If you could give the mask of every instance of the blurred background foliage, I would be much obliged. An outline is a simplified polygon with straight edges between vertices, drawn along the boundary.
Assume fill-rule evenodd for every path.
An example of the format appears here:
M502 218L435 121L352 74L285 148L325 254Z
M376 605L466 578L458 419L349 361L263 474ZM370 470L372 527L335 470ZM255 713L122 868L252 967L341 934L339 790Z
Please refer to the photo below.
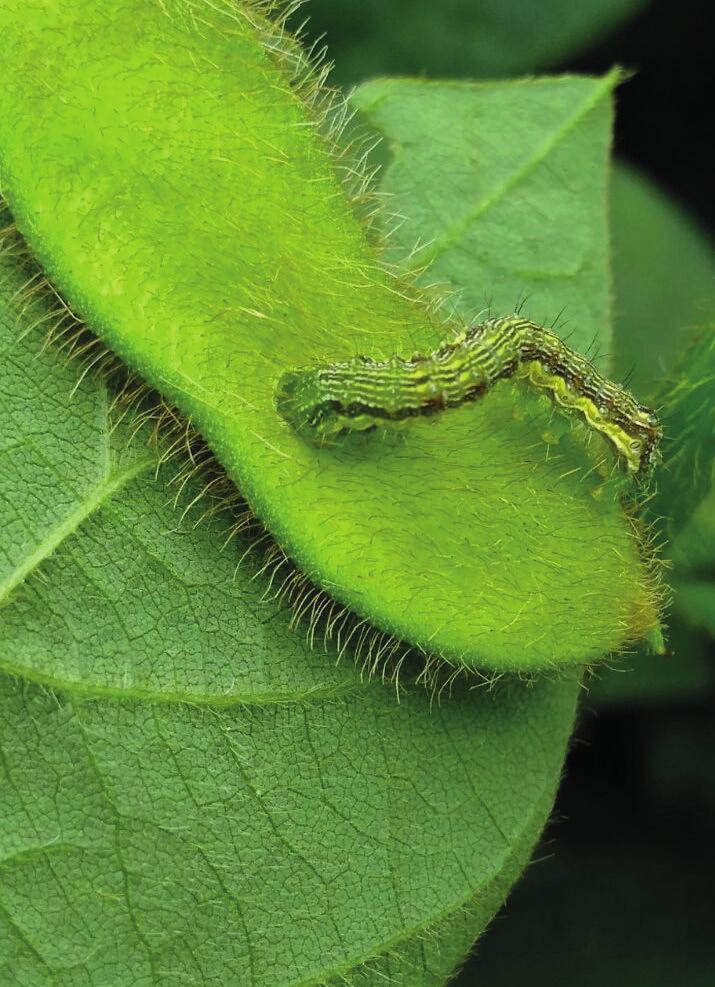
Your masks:
M604 984L698 987L715 982L713 865L715 854L715 781L712 770L715 747L715 494L709 493L667 546L673 592L668 657L632 654L589 681L554 817L530 868L456 980L460 986L514 987L528 974L531 982L587 987ZM619 93L610 209L613 253L614 368L644 399L659 400L696 334L715 328L715 253L710 240L715 219L706 110L713 92L712 10L700 0L540 0L360 0L312 0L295 15L294 27L309 15L306 34L336 62L332 83L347 88L374 75L409 74L437 78L502 78L537 72L602 72L617 63L635 72ZM715 376L708 376L702 388L701 437L712 469ZM677 505L658 502L659 512L677 514Z
M334 82L341 85L358 83L371 75L424 75L431 77L491 78L512 76L548 68L601 36L631 12L644 6L647 0L543 0L439 0L362 0L358 3L335 0L311 0L301 11L309 15L311 37L325 33L329 54L335 63Z

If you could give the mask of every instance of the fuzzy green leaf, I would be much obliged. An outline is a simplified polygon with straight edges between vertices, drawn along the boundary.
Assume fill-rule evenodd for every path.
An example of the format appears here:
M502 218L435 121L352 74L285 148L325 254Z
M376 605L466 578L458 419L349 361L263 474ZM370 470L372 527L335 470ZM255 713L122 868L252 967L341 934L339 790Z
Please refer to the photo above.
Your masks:
M347 659L337 666L334 652L310 651L279 605L264 598L269 582L249 560L233 575L243 543L222 548L232 521L220 514L195 526L205 506L200 503L182 519L172 506L172 462L156 471L156 453L138 440L128 445L129 424L110 427L111 390L66 364L52 348L40 350L51 312L21 289L29 273L8 253L0 257L0 665L0 984L28 987L172 987L183 982L226 987L306 987L338 982L373 987L389 981L407 987L439 987L465 954L526 862L552 803L571 723L577 687L566 681L471 690L459 685L439 703L415 685L398 698L390 683L366 683ZM189 504L202 488L200 479L189 479L182 501Z
M450 329L425 306L404 297L402 282L384 273L337 180L334 164L288 74L284 47L251 3L125 0L108 7L104 0L10 0L0 6L0 44L5 74L0 89L0 160L3 187L20 227L54 283L101 337L194 420L262 520L302 570L336 599L387 633L462 664L495 670L536 669L594 660L653 627L657 616L630 525L592 468L603 456L602 445L553 415L549 405L509 386L499 387L479 404L380 436L353 437L337 448L315 448L302 441L275 412L275 384L283 371L367 352L376 357L431 348ZM566 304L580 343L608 337L605 181L614 75L604 79L567 79L489 87L403 87L390 105L417 153L404 179L410 210L436 199L450 231L479 215L478 229L439 271L472 298L490 296L508 309L534 285L530 313L550 318Z

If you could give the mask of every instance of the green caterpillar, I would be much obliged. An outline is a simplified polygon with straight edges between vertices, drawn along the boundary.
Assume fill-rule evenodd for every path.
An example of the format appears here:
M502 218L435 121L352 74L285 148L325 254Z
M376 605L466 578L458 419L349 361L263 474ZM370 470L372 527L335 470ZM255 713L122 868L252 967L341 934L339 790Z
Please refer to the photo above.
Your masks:
M638 403L626 389L602 376L589 360L566 345L556 334L515 314L475 325L440 346L429 355L416 354L407 359L396 355L383 362L360 356L344 362L283 374L277 388L277 410L296 430L308 433L316 442L323 442L347 430L362 430L455 407L483 396L497 381L517 375L548 393L557 405L580 415L588 425L608 439L628 471L641 482L648 480L657 461L662 430L654 411Z

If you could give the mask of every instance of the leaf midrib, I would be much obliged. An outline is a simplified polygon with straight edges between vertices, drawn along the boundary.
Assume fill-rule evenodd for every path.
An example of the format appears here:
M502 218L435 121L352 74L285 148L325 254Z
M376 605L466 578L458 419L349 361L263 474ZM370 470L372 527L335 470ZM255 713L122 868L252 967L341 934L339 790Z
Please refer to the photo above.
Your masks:
M427 245L406 262L406 268L417 271L429 267L443 254L456 245L469 228L498 203L513 189L523 182L549 155L567 135L572 130L586 117L613 88L622 73L619 69L612 69L600 82L591 93L571 115L542 142L523 164L497 185L490 195L478 202L440 236Z
M110 472L88 492L77 507L52 528L36 546L0 584L0 605L6 603L14 591L27 581L30 575L39 569L42 564L97 511L115 494L119 492L133 480L143 473L155 467L157 459L147 457L139 460L128 467Z

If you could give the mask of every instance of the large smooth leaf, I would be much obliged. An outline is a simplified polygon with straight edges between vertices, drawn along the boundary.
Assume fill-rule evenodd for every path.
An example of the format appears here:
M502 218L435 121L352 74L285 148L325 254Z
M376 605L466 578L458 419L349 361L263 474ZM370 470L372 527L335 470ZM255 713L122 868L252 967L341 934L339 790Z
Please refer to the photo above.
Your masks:
M599 38L621 20L644 6L645 0L543 0L440 0L363 0L359 3L347 3L343 0L312 0L294 16L297 24L307 15L309 38L325 38L331 58L335 60L334 78L341 83L362 82L366 77L385 74L480 78L509 76L551 67Z
M276 384L283 371L367 352L376 357L430 349L463 320L448 323L381 266L336 177L335 163L315 129L313 112L301 102L275 32L232 0L211 3L84 0L60 6L48 0L0 4L0 46L7 80L0 83L0 156L3 186L18 224L52 281L99 335L194 421L267 527L300 568L335 599L387 633L458 664L495 670L536 670L591 661L652 630L658 619L632 527L596 467L607 453L591 434L554 415L548 401L502 385L474 406L319 448L304 441L276 412ZM442 222L461 244L433 268L472 299L487 295L508 311L531 286L530 314L552 318L567 304L577 346L609 333L605 191L613 74L603 79L572 78L496 86L404 86L390 106L415 154L404 178L408 217L419 223L425 203L438 203Z
M401 219L389 241L390 257L418 271L426 268L422 279L455 290L454 304L467 320L488 307L496 313L512 312L519 304L525 314L541 324L557 323L558 330L577 349L590 352L607 369L611 335L609 288L609 243L606 214L608 141L601 140L604 111L611 115L603 96L618 82L618 72L599 80L568 76L476 85L382 78L362 85L350 97L371 128L383 136L391 155L380 182L390 208ZM415 194L418 184L428 187L425 195Z
M0 873L0 983L37 987L171 987L186 982L234 987L304 987L347 980L368 987L390 981L412 987L441 985L495 910L528 857L551 805L573 716L576 686L566 681L470 690L461 685L439 702L417 685L398 695L391 683L365 682L347 658L337 666L334 652L310 651L278 605L262 598L269 583L249 561L233 576L244 543L221 550L231 521L220 515L195 527L203 503L181 519L166 483L177 467L169 463L155 475L156 453L137 439L128 446L126 426L111 427L111 390L63 362L54 349L39 351L49 314L43 302L22 295L28 273L8 254L0 257L0 548ZM201 489L201 480L190 480L182 502L189 503Z

